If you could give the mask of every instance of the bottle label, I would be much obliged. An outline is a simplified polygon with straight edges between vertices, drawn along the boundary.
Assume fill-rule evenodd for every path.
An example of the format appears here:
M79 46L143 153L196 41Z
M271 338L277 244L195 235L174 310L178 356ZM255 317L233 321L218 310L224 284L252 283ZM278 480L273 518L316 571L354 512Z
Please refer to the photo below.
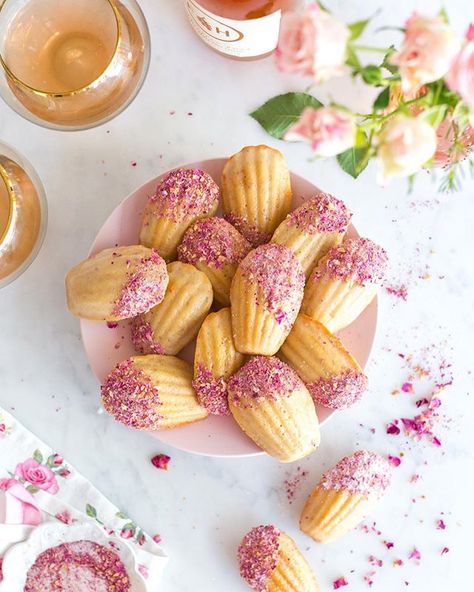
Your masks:
M189 19L196 33L209 45L218 51L239 58L260 56L271 52L277 47L281 15L281 10L276 11L270 15L255 19L245 20L237 20L221 17L205 9L195 0L186 0L186 7Z

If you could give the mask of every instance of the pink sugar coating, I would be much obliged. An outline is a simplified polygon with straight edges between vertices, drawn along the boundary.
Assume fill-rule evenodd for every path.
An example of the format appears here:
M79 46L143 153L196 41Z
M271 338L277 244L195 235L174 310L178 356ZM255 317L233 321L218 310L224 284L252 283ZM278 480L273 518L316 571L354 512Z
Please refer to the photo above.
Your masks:
M134 364L133 357L119 363L116 367L107 377L101 388L102 402L105 409L110 414L118 421L129 427L140 429L158 429L161 417L156 408L161 405L158 389L147 375Z
M363 286L367 284L379 284L382 280L384 276L387 264L387 255L384 249L369 239L365 238L357 238L355 239L346 239L339 245L331 248L328 253L315 268L311 275L311 281L317 281L325 272L331 277L344 281L352 280Z
M239 233L237 229L224 219L216 217L199 219L185 234L181 243L178 248L178 257L180 261L192 264L202 262L211 267L218 269L227 264L238 264L251 250L251 244Z
M128 318L134 317L142 313L146 312L154 306L160 303L164 297L168 282L168 275L166 265L164 261L153 248L150 256L142 258L140 262L131 272L126 283L122 288L119 296L115 304L112 314L117 317Z
M291 250L285 246L271 243L260 246L250 252L240 265L240 270L250 283L256 284L263 296L263 301L255 304L261 304L274 316L278 323L283 325L289 330L293 324L300 308L304 290L305 276L301 265Z
M352 494L359 494L365 496L372 496L381 497L389 485L391 480L391 467L388 461L382 455L364 450L355 451L352 455L343 458L331 469L323 475L320 481L320 485L327 490L345 490Z
M323 192L319 192L312 198L303 203L302 205L290 213L287 218L287 226L294 226L310 235L321 233L330 233L335 232L342 233L346 232L349 223L352 215L342 200Z
M349 369L337 375L321 378L314 382L306 385L313 398L316 403L332 409L343 409L349 407L359 400L362 394L367 389L367 378L364 373L354 369Z
M225 416L230 415L227 394L227 384L223 377L215 377L209 369L201 362L198 366L196 374L192 384L196 392L200 404L211 414Z
M24 592L128 592L131 588L130 580L125 567L117 553L109 548L89 540L82 540L61 544L47 549L38 555L35 562L29 569L24 588Z
M224 215L225 220L235 227L240 233L253 247L269 242L271 238L271 233L264 232L255 225L250 224L247 220L242 217L230 213Z
M294 370L278 358L274 357L256 356L251 359L228 380L228 391L235 405L252 406L252 403L267 399L276 400L281 397L289 396L297 389L304 386L302 382Z
M149 322L147 322L143 316L138 316L133 319L130 328L131 340L136 351L142 354L159 354L164 355L166 352L162 345L154 339L154 333L152 327Z
M183 169L172 170L160 183L155 194L148 200L154 207L153 212L155 216L169 218L177 222L181 222L187 218L205 215L209 213L216 207L219 200L220 190L218 186L209 174L199 169Z
M244 579L255 592L264 592L269 578L271 574L278 564L280 531L272 525L263 525L253 528L245 535L238 549L237 553L240 569L240 575Z

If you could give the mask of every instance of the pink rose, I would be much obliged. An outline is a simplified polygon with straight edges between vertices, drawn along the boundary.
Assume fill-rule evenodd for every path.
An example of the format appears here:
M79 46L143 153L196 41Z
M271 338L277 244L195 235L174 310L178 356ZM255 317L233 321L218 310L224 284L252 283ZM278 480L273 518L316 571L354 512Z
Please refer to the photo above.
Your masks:
M310 143L315 154L324 157L328 157L333 156L342 152L353 146L354 142L356 127L354 117L350 114L342 110L332 107L323 107L316 109L308 107L302 113L298 122L289 128L285 134L284 139L288 141L306 141Z
M440 167L449 166L462 160L470 154L474 143L474 129L468 124L460 135L457 123L453 119L451 114L448 114L438 127L436 131L437 139L437 146L434 158L435 165Z
M120 536L125 539L132 539L134 534L132 529L130 528L123 528L120 533Z
M451 90L457 92L468 106L470 110L474 113L474 25L471 24L466 35L467 43L457 55L452 63L446 79L447 84Z
M37 504L34 498L28 490L18 481L14 479L0 479L0 523L11 524L15 524L38 525L41 521L41 514Z
M6 433L6 425L4 423L0 423L0 439L4 437Z
M64 463L62 456L56 453L56 454L53 455L52 460L54 465L60 465Z
M72 517L69 511L65 509L61 512L60 512L55 515L56 519L57 519L65 524L69 525L73 523L75 521Z
M39 463L33 459L30 459L18 464L15 470L15 474L24 479L24 480L37 487L52 494L56 494L59 489L54 473L47 467Z
M380 168L379 179L382 183L394 176L408 176L418 171L435 153L437 142L436 132L428 123L418 118L400 114L395 116L386 123L382 129L379 136L378 156Z
M453 32L440 16L434 17L423 17L415 13L407 20L404 40L400 51L392 55L391 62L399 67L402 83L402 87L405 92L414 91L424 84L440 79L448 72L451 63L459 48L459 41Z
M351 33L346 26L321 9L317 4L311 4L304 13L287 12L282 16L279 41L275 54L278 68L283 71L313 76L316 83L320 83L343 72L343 68L346 57L346 46Z

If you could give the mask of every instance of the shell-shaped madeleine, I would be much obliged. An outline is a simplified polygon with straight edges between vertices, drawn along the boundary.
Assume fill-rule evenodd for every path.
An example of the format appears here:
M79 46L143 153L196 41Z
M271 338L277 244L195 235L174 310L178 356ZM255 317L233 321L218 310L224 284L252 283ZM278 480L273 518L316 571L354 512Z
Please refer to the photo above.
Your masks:
M278 358L258 356L251 359L235 374L229 379L228 386L229 407L234 418L245 433L261 448L270 455L283 462L291 462L311 454L320 443L319 426L314 404L308 391L295 372Z
M83 261L70 270L65 279L68 308L72 314L85 319L96 320L116 321L133 317L147 311L162 301L168 284L168 276L165 263L156 251L139 245L106 249Z
M274 232L271 242L284 245L291 249L300 262L307 278L319 259L327 253L330 248L341 243L350 221L352 215L348 209L342 201L327 193L320 192L290 213Z
M165 260L169 261L176 259L177 247L181 241L185 232L190 225L200 218L213 215L218 207L220 191L218 186L210 175L199 169L177 169L167 174L160 182L154 195L150 197L144 211L140 233L140 242L145 246L154 247Z
M279 151L264 145L245 147L229 159L224 168L222 178L222 187L223 207L226 219L234 225L253 246L269 241L274 230L290 211L292 198L290 174L285 159Z
M165 297L161 303L146 313L133 319L131 327L131 339L137 351L143 354L162 354L175 355L186 345L195 338L212 304L213 298L212 286L206 275L191 265L179 262L173 262L167 266L169 282Z
M294 254L285 245L267 244L258 247L249 253L239 266L233 280L230 294L233 332L236 349L242 353L266 355L273 355L278 351L289 332L300 308L304 289L304 273Z
M342 409L350 406L358 400L367 386L367 378L357 362L345 348L340 339L333 335L320 323L300 312L278 355L293 368L306 385L315 402L334 409Z
M192 386L192 367L182 360L173 356L155 355L146 356L134 356L118 364L105 380L101 388L102 403L106 411L118 421L129 427L144 430L168 429L200 420L207 416L207 412L198 402Z
M308 563L293 540L288 535L272 525L262 525L253 528L245 535L238 549L237 554L241 576L254 592L319 592L320 589L317 580Z
M335 466L322 476L319 482L307 500L302 512L300 520L301 530L318 542L325 543L338 539L354 528L369 515L377 501L383 496L391 481L391 467L387 460L379 454L363 450L359 450L339 461Z
M198 269L207 275L212 285L216 301L223 306L228 306L230 302L230 286L238 265L251 249L250 243L228 222L222 218L216 217L210 217L198 220L186 232L181 243L178 248L178 256L180 261L192 264Z
M208 315L202 325L197 336L194 364L194 375L193 386L200 402L211 414L226 415L230 414L227 397L227 380L244 364L245 356L236 350L233 341L230 308L224 308L219 311Z
M376 295L378 287L384 276L387 263L387 256L384 249L369 239L363 238L345 239L341 244L330 249L326 256L322 258L312 272L307 282L301 312L319 321L331 331L336 332L352 323L370 303Z

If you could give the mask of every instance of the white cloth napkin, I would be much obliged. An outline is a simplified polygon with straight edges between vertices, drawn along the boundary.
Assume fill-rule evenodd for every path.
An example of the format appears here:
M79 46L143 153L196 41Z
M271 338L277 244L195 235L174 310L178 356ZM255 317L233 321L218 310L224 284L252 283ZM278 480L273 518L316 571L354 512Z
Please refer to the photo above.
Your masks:
M67 462L28 430L6 411L0 407L0 558L11 546L26 539L39 522L58 521L68 524L88 521L100 526L110 537L117 537L128 543L134 554L139 571L143 576L148 590L155 591L159 589L159 582L168 558L162 549L136 524L115 506Z

